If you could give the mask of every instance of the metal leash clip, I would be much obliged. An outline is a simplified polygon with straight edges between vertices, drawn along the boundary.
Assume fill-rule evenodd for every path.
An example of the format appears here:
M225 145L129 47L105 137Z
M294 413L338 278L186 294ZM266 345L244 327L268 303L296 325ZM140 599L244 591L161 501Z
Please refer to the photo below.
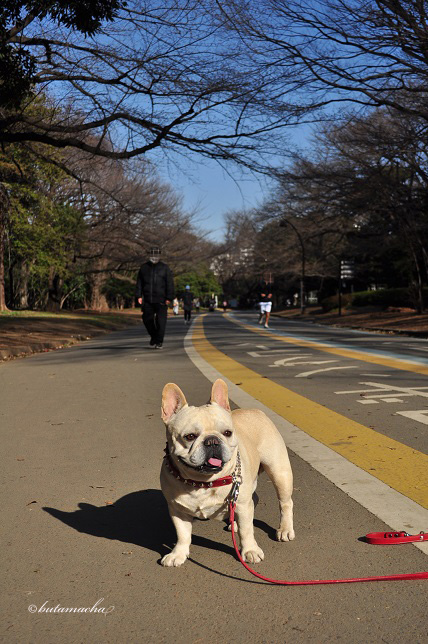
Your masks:
M237 453L236 469L232 476L233 482L229 498L230 501L235 507L239 493L239 489L242 482L241 469L241 461L239 451Z
M231 491L230 494L230 501L235 507L238 497L239 493L239 489L241 484L237 479L235 479L232 485Z

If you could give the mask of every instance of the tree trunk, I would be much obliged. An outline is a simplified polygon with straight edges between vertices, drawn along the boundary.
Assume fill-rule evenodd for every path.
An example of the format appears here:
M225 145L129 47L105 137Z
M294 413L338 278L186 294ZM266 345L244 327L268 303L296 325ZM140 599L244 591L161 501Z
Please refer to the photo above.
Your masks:
M30 268L27 262L23 262L20 267L18 282L16 290L16 302L19 309L28 309L28 285L30 272Z
M3 184L0 183L0 311L4 311L8 310L6 304L5 281L4 254L4 248L6 227L9 205L9 198L6 189Z
M411 286L410 290L412 298L414 301L416 309L418 314L422 314L424 310L423 288L423 284L421 272L418 257L413 244L410 245L414 261L416 272L416 282Z
M59 312L61 307L62 287L63 282L62 278L53 271L55 270L52 269L49 276L48 299L46 307L46 310L50 312Z
M92 273L91 280L91 296L90 309L101 312L109 310L109 306L107 300L105 296L102 292L102 289L106 281L107 277L106 273L102 272ZM96 267L101 271L106 266L106 261L101 259Z

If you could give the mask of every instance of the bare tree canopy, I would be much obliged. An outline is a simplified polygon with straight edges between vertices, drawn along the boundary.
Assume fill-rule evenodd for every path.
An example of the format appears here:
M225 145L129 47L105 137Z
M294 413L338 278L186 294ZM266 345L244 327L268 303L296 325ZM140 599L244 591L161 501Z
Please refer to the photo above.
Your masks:
M228 4L216 2L228 16L230 24L246 43L256 66L263 67L271 79L276 78L278 92L286 93L293 82L296 92L292 101L303 109L311 110L328 105L349 101L366 106L387 106L428 119L428 5L426 0L325 0L321 2L304 0L261 0L257 3L244 0L231 0Z
M194 151L218 160L237 160L255 168L260 162L255 153L262 146L267 155L273 150L276 142L271 132L296 116L278 107L283 104L268 93L269 82L263 70L255 67L239 37L224 25L226 18L219 12L215 20L208 0L170 0L160 1L130 0L112 22L103 23L90 38L49 17L22 16L8 31L7 45L15 50L29 52L37 62L36 73L32 76L34 96L39 92L47 93L50 103L49 117L33 116L30 96L18 110L0 110L0 129L2 141L11 143L38 142L57 147L73 146L90 153L117 159L128 159L155 149Z
M0 106L18 107L25 95L30 91L36 73L37 61L30 48L26 47L17 37L31 23L38 19L50 19L56 23L80 32L86 35L91 35L97 31L104 20L111 20L116 16L118 9L125 4L119 0L3 0L0 9L0 61L1 65L0 88Z
M264 159L284 148L277 134L285 126L319 119L325 106L354 103L366 106L385 106L428 119L428 6L426 0L326 0L322 3L305 0L225 0L130 0L126 5L118 0L5 1L0 17L7 27L1 31L0 53L6 75L9 65L21 64L23 77L31 78L33 95L47 92L52 109L48 118L34 117L30 97L15 110L6 110L7 96L0 111L0 134L4 143L37 142L59 147L73 146L90 153L117 159L128 159L157 149L199 153L221 161L235 160L257 169L267 166ZM93 22L83 20L82 8L92 7ZM10 93L4 80L2 94Z

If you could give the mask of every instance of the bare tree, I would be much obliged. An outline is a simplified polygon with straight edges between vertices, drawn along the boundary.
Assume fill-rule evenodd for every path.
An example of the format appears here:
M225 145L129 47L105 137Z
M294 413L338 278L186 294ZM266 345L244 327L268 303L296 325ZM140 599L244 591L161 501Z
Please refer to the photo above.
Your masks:
M274 95L268 96L266 76L252 65L238 38L220 22L214 23L209 0L171 0L150 2L130 0L112 23L104 24L90 39L62 24L27 14L8 30L8 46L29 51L37 62L36 73L33 77L34 93L47 92L51 109L43 116L31 112L31 97L18 109L0 111L1 139L6 142L40 142L59 148L72 146L89 153L116 159L127 159L159 149L198 153L222 161L237 160L255 168L263 164L256 151L268 154L274 149L276 141L269 134L286 123L286 113L273 109Z
M289 98L303 114L331 105L340 108L348 102L363 106L389 106L401 112L428 120L428 6L425 0L327 0L315 3L304 0L262 0L256 3L249 3L244 0L231 0L227 3L215 2L223 16L227 15L231 28L235 30L246 44L256 67L264 69L270 80L284 96L294 89L294 95ZM326 110L324 116L331 115L331 111Z
M86 35L92 35L97 31L103 21L112 20L116 15L118 10L124 3L120 0L63 0L3 0L0 7L0 58L1 62L0 77L0 106L18 107L22 100L31 90L37 67L37 60L30 50L14 38L37 19L46 19L73 30Z
M329 147L350 170L350 189L345 198L348 204L348 211L354 212L354 224L360 236L366 233L386 247L392 238L396 241L413 266L413 277L409 275L410 281L414 282L416 307L420 313L424 307L422 288L428 277L428 219L427 214L428 192L428 178L427 129L422 118L405 116L396 111L381 109L363 119L358 119L347 125L326 130L320 144Z

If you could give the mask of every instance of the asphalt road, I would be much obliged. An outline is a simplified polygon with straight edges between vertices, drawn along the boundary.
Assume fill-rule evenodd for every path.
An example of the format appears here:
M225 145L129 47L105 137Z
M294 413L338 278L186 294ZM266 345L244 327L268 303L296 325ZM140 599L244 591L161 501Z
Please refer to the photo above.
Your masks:
M213 378L221 373L230 384L232 402L271 410L284 436L293 444L290 454L295 480L295 542L279 544L273 538L278 518L275 494L265 474L260 477L255 525L257 538L266 555L256 569L264 575L292 580L381 575L427 570L427 554L412 545L373 547L357 539L368 532L399 528L397 520L427 531L425 452L427 447L426 380L428 361L425 341L315 327L273 319L269 331L255 325L255 315L243 314L231 319L216 313L198 319L188 334L181 318L169 320L163 351L150 350L143 329L133 328L66 349L0 365L0 421L3 451L3 547L2 642L128 642L186 644L237 642L360 642L427 641L427 582L416 581L304 587L272 587L249 576L233 555L229 534L217 521L195 522L190 560L180 569L163 569L158 562L174 543L174 534L159 486L158 477L166 435L159 415L162 386L171 380L180 386L192 405L207 402ZM92 612L63 612L61 608L93 608Z

